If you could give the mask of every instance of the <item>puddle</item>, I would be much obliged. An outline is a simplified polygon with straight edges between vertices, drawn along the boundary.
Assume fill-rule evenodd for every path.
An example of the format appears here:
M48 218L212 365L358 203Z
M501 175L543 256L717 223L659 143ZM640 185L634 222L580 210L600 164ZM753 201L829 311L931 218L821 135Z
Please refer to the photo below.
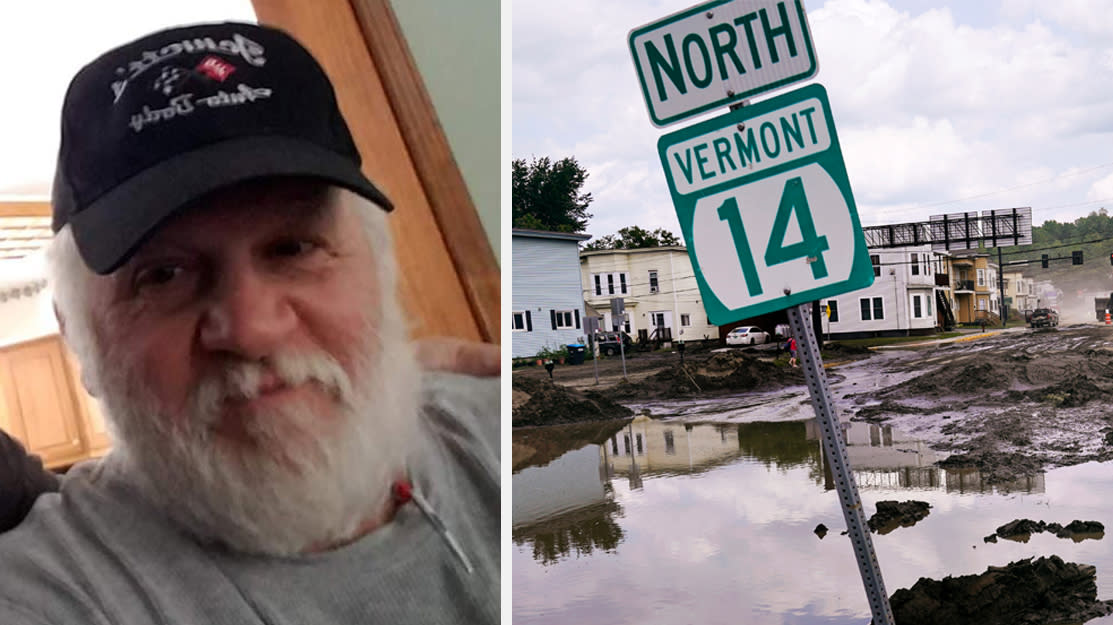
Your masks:
M839 534L845 527L829 470L825 467L814 420L746 423L696 423L690 419L654 420L642 417L542 463L520 465L513 477L513 620L516 624L579 623L703 623L865 624L870 615L849 541ZM931 504L931 514L916 524L873 537L888 592L910 587L920 578L972 574L1027 557L1056 554L1066 561L1096 565L1099 600L1113 598L1113 539L1068 541L1048 533L1032 535L1028 542L983 543L983 538L1014 519L1029 518L1066 524L1076 519L1113 523L1106 500L1113 494L1113 471L1105 464L1082 464L1004 483L987 485L976 469L946 470L933 465L941 456L914 437L885 425L847 423L848 452L868 515L880 500L920 500ZM813 531L821 522L831 529L822 540ZM1109 617L1088 623L1113 623Z

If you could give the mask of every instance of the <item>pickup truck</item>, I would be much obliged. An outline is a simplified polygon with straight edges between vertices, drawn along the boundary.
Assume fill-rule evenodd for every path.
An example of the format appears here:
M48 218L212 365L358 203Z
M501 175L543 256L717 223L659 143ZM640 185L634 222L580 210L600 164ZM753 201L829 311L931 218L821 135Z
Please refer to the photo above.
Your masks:
M1059 314L1052 309L1044 308L1033 310L1030 321L1031 328L1046 327L1056 327L1059 323Z

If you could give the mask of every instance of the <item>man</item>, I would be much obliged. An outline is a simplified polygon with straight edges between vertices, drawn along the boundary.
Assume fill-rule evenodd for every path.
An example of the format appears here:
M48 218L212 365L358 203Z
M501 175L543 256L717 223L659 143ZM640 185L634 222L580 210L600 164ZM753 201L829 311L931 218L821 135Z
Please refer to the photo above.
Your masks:
M395 293L395 267L386 215L392 204L360 171L360 159L325 75L306 50L281 31L244 24L211 24L163 31L110 51L77 73L64 101L62 143L53 196L55 238L47 255L60 327L82 365L84 386L103 403L115 443L106 459L73 468L57 494L43 495L22 525L0 537L0 623L490 623L499 620L498 383L460 376L422 375Z

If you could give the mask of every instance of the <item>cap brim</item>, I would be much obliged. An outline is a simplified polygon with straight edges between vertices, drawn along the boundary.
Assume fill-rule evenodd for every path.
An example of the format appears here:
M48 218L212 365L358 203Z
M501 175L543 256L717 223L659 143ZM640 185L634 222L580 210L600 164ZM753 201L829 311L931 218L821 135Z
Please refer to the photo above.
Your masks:
M392 203L363 174L355 163L348 158L301 139L273 135L231 139L197 149L157 164L121 184L70 218L76 243L84 262L97 274L109 274L124 263L159 224L191 202L225 187L259 178L277 176L300 176L318 178L350 190L372 201L387 211L393 210Z

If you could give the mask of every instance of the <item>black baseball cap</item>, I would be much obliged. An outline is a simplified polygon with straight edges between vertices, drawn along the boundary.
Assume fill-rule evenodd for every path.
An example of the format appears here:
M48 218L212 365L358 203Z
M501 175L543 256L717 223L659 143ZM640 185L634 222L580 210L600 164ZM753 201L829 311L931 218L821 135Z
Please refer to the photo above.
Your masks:
M393 205L360 170L361 158L337 104L331 82L311 54L288 34L275 28L245 23L212 23L163 30L107 52L79 71L71 82L63 103L61 145L52 194L54 232L70 223L81 257L94 272L107 275L124 263L160 223L190 203L214 191L249 180L280 176L308 177L323 180L362 195L389 211Z

